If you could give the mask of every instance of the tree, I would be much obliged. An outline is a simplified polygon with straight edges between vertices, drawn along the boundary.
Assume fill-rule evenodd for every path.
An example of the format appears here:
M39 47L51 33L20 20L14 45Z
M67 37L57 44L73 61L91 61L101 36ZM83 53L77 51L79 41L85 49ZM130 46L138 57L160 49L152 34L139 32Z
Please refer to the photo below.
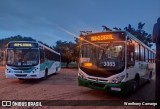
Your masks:
M130 23L127 28L126 26L124 29L125 30L131 33L132 34L141 41L148 46L151 47L152 46L151 42L152 44L151 34L145 33L147 32L143 30L143 28L145 24L144 22L143 25L140 21L138 24L138 29L137 30L132 27Z
M74 52L74 56L77 56L75 58L77 62L79 62L79 58L80 50L80 42L78 38L75 38L75 43L76 41Z
M23 37L20 35L15 35L17 36L13 36L6 38L0 40L0 49L5 49L7 45L10 41L36 41L36 40L30 37Z
M138 29L141 30L142 30L144 25L146 24L144 22L143 25L140 21L138 24Z
M53 46L54 50L55 50L60 53L61 53L61 60L62 62L66 62L66 67L68 67L69 63L73 61L78 61L78 56L79 52L77 50L77 44L76 43L64 41L59 40L56 42L56 46Z

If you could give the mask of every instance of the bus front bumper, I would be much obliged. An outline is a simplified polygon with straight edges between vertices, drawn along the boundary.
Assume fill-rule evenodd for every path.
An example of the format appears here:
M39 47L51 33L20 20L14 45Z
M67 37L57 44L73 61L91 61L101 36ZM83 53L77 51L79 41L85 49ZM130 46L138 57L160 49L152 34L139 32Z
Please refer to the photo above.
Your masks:
M127 82L123 82L116 84L110 83L106 83L102 82L92 81L79 77L78 78L78 82L79 86L89 87L90 88L104 91L113 93L124 94L128 93L132 88L131 81Z
M42 78L36 73L6 73L6 78L16 78L29 79L35 79Z

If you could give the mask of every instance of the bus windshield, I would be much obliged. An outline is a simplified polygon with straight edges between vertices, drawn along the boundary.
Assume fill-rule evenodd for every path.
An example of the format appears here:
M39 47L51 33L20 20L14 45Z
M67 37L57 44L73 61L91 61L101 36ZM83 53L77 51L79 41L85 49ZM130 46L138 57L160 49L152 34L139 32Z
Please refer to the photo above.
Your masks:
M124 43L120 42L113 42L109 43L100 43L95 45L99 45L97 46L96 46L89 44L84 44L82 45L81 54L82 57L80 61L82 63L80 64L83 68L84 67L92 69L96 69L99 68L107 70L111 70L111 71L115 70L119 70L123 68L124 66ZM85 63L86 63L89 62L92 66L88 67Z
M39 62L39 54L38 49L34 49L28 48L30 49L23 49L20 48L16 49L8 49L7 52L7 65L14 66L24 67L27 66L34 66L38 64Z

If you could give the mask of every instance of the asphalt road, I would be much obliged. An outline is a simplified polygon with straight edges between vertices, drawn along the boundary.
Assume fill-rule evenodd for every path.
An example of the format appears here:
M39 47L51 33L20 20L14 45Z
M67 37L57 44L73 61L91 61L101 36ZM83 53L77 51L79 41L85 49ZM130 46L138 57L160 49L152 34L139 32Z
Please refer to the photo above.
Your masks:
M136 93L127 95L126 97L112 94L97 90L89 89L91 88L82 87L78 86L77 78L77 74L78 70L76 69L62 69L58 74L49 76L46 80L27 80L21 81L17 79L9 79L5 78L4 69L4 67L0 67L0 100L61 100L65 102L69 100L77 101L90 100L92 103L92 100L111 100L111 102L117 101L117 100L121 101L122 100L126 101L143 100L154 100L155 98L155 77L153 77L150 83L148 83L141 85L139 89ZM89 109L91 108L98 109L96 108L105 109L107 108L112 109L154 109L154 106L94 106L90 105L92 106L76 106L77 109L84 108ZM65 109L76 108L73 106L52 106L54 107L48 106L44 106L46 107L39 107L38 108L57 108L67 108ZM37 108L38 107L34 107L22 107L28 109ZM12 108L14 109L15 107L9 107L7 108ZM23 108L21 107L16 107L18 108ZM0 107L0 108L4 108L5 107Z

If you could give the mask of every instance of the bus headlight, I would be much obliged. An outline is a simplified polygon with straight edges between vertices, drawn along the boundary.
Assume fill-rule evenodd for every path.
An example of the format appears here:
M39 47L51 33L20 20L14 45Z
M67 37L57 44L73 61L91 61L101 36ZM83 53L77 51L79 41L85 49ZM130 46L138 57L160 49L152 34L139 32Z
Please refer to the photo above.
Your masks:
M111 81L111 83L120 83L125 77L125 75L121 75L121 76L114 77Z
M78 71L78 76L84 79L88 79L87 78L83 73L79 72Z
M7 73L12 73L12 71L11 70L7 68Z
M38 69L38 67L37 67L33 69L32 72L32 73L36 73L36 72Z

